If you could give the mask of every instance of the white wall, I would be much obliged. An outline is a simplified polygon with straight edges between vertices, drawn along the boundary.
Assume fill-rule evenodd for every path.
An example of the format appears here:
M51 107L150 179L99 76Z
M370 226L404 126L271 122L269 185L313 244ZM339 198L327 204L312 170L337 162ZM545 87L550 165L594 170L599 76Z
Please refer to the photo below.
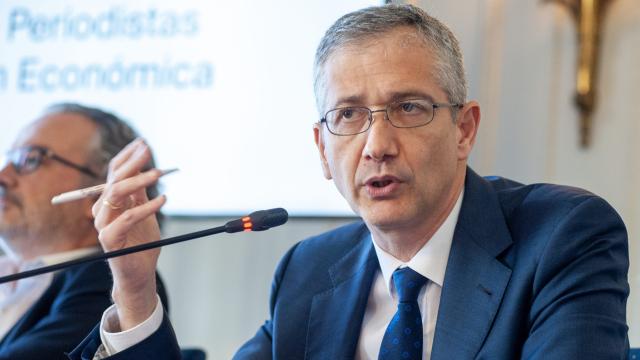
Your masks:
M472 165L481 175L498 174L528 183L544 181L582 186L606 198L621 214L628 226L631 258L630 281L632 289L628 310L631 346L640 346L640 267L638 263L640 256L640 194L633 186L640 183L640 145L634 141L640 134L640 8L635 0L615 0L607 17L602 50L599 106L595 114L591 147L585 150L578 146L578 118L572 103L576 56L575 27L569 14L558 6L537 1L476 0L472 1L424 0L419 4L451 26L462 42L470 85L470 97L480 100L483 116ZM272 273L279 258L295 241L330 228L347 220L292 220L287 226L262 233L232 235L202 240L165 249L159 264L171 291L172 317L180 340L185 344L206 347L211 359L227 359L244 340L251 336L268 315L268 296ZM169 221L167 234L175 234L219 224L219 219L209 223L197 219Z

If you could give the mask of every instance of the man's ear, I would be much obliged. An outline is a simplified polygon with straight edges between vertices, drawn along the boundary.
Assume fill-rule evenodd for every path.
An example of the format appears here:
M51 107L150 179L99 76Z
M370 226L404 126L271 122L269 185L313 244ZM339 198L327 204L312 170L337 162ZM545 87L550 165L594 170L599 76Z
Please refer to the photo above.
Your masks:
M322 124L316 123L313 127L314 135L314 139L319 152L321 163L322 168L325 178L328 180L333 179L330 171L325 153L325 145L323 137L323 131Z
M457 133L457 144L458 160L466 160L468 157L474 145L481 117L479 104L475 101L467 102L462 109L458 110L458 113L456 121Z

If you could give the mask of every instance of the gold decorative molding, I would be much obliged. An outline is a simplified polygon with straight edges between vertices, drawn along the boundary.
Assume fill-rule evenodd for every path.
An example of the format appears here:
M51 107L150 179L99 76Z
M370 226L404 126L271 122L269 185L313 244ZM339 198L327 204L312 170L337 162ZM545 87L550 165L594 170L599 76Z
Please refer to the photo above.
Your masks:
M580 114L580 142L583 147L588 147L591 141L592 115L596 104L598 85L597 79L599 60L599 52L603 18L609 5L614 0L545 0L545 2L554 2L565 6L575 19L578 32L578 66L576 80L576 93L575 102Z

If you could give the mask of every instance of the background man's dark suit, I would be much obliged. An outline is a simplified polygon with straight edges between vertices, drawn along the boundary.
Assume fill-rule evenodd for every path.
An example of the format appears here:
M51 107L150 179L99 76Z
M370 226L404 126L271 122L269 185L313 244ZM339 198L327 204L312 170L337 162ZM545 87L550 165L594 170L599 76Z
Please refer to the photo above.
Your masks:
M580 359L625 359L628 346L626 319L626 301L629 291L627 280L628 262L627 234L622 220L604 200L583 190L553 185L523 185L501 178L483 179L469 169L466 180L464 199L455 232L443 287L431 359L566 359L579 354ZM374 275L379 267L367 228L360 222L306 240L296 245L285 255L276 272L272 290L271 317L236 354L236 359L349 359L354 357L364 313ZM139 359L152 354L154 359L177 359L179 355L172 329L166 317L161 328L148 339L112 357L116 359ZM100 341L97 329L74 351L72 359L91 359Z
M110 297L112 282L108 266L105 262L98 262L79 266L55 274L51 284L44 293L37 301L6 335L0 344L0 359L65 359L64 353L70 351L83 336L100 318L103 311L111 304Z
M109 268L106 262L97 262L77 266L55 274L51 284L38 300L5 336L0 343L0 360L44 360L67 359L65 353L71 351L86 335L101 317L104 310L111 305L111 294L112 280ZM166 301L166 293L159 278L159 295Z

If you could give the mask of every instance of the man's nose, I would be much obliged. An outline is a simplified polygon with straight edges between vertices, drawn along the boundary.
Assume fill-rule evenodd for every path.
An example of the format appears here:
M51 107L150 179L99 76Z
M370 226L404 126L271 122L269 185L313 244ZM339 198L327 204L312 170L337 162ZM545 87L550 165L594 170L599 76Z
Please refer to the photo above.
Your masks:
M11 162L7 161L0 161L0 187L6 187L4 188L13 187L17 183L16 174L15 170Z
M367 137L366 143L363 152L363 157L376 161L384 161L396 156L398 154L397 133L396 128L388 121L385 110L372 111L372 122L369 130L365 133Z

